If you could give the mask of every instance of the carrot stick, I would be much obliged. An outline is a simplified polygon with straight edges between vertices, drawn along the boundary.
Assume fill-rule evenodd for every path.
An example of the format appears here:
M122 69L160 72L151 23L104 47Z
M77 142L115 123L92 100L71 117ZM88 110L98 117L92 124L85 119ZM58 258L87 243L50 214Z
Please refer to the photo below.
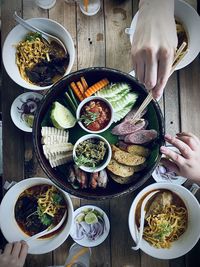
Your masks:
M108 79L104 78L106 79L103 79L93 85L86 90L85 95L87 97L88 97L95 93L106 86L106 85L110 84L109 83Z
M88 4L89 0L84 0L84 7L86 12L88 12Z
M85 92L88 88L88 85L84 77L81 77L81 82L83 86Z
M74 93L78 98L81 102L83 99L84 99L82 94L79 90L75 83L76 82L72 82L70 85Z
M78 88L82 95L84 95L84 88L81 82L79 81L77 82L76 83L76 84Z

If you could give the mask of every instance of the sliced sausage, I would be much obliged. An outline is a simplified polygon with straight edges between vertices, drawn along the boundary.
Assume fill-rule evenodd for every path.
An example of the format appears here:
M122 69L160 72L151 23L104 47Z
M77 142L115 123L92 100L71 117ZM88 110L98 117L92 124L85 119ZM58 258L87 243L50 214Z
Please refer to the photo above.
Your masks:
M133 133L126 135L125 139L123 140L128 143L139 144L143 144L148 143L157 138L157 134L158 135L156 130L141 130L137 131Z
M143 129L144 126L145 128L146 122L145 120L141 120L136 123L136 124L131 121L125 121L119 124L112 129L112 134L117 135L126 135L132 133L141 129Z

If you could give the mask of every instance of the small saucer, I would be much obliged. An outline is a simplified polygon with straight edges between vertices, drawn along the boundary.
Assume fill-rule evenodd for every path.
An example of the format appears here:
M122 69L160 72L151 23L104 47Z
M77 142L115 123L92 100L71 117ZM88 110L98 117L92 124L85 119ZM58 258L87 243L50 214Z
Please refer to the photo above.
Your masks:
M156 168L152 174L152 176L156 182L170 183L175 184L181 185L188 179L186 178L185 177L176 175L176 173L172 172L168 172L164 165L160 163L159 164ZM166 146L170 149L176 152L180 153L178 149L173 146ZM163 172L165 169L166 173L162 174L160 171L160 168L163 168ZM162 159L163 158L166 156L162 155Z
M86 205L79 208L74 211L74 217L71 229L70 235L75 242L80 245L86 247L94 247L100 245L107 237L109 233L110 227L110 223L108 217L104 211L100 208L96 206L92 205ZM91 212L96 211L101 214L104 221L104 227L103 234L97 238L98 239L93 240L87 239L89 238L84 235L82 238L79 238L75 235L77 235L77 224L76 220L78 215L81 215L84 211L89 210L90 208ZM88 227L90 226L88 223Z
M23 131L28 132L32 132L32 128L24 121L21 115L20 109L23 103L27 101L27 99L31 98L35 99L36 98L40 100L42 99L43 95L39 94L40 93L31 92L27 92L20 95L13 101L10 112L11 117L13 122L17 127Z

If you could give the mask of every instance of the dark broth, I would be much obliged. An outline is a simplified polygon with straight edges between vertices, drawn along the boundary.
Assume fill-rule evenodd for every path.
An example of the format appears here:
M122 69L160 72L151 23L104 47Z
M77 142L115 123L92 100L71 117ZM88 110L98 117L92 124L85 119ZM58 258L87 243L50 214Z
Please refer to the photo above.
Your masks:
M14 211L15 213L15 218L20 229L29 236L31 236L40 232L46 229L48 226L43 223L39 215L38 214L38 199L42 194L46 193L48 189L49 189L53 186L50 185L42 184L43 185L38 185L31 187L27 189L23 192L20 195L16 203ZM58 188L53 187L54 189L55 194L60 196L60 201L57 205L61 206L56 213L53 218L50 218L53 225L55 225L59 223L67 209L67 204L62 194L56 189ZM63 227L61 226L58 230L47 235L44 237L49 237L53 235L57 232Z

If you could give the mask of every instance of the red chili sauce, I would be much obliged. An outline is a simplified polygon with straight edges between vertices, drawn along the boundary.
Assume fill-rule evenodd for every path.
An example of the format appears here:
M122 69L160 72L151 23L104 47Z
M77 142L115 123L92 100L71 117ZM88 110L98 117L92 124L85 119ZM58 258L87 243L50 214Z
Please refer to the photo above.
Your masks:
M111 117L111 112L110 107L103 101L98 99L96 100L92 100L85 104L82 108L80 114L80 119L85 127L86 128L89 130L94 131L99 131L103 129L107 126L110 121Z

